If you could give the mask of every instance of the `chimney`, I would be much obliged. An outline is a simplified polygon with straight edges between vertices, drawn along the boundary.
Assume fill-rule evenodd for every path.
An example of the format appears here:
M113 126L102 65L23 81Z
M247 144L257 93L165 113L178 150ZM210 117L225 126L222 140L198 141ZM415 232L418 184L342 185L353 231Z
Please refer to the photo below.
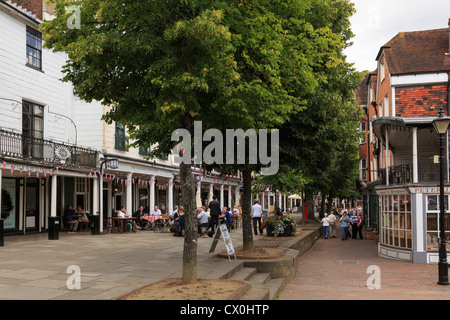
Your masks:
M22 9L26 9L30 13L35 15L37 19L42 21L43 17L43 1L45 0L12 0L12 2L17 4L17 5L22 7Z

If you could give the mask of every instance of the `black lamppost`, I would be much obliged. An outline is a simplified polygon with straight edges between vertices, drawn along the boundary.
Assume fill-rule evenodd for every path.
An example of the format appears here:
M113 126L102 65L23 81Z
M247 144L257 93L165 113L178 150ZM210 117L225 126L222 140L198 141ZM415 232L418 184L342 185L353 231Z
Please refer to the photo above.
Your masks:
M448 278L448 267L447 258L446 241L444 220L445 210L445 203L444 198L445 192L444 188L445 168L445 157L444 153L445 149L445 136L447 132L450 122L450 118L444 116L444 108L440 107L439 117L433 121L433 125L436 131L440 137L440 211L439 224L440 238L439 257L438 270L439 274L439 278L438 285L449 285Z

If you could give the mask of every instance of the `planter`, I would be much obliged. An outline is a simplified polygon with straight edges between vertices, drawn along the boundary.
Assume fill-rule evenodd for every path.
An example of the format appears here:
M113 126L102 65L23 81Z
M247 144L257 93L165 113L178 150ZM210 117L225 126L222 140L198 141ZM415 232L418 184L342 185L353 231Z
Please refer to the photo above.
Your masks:
M278 223L278 228L277 237L291 237L295 235L295 227L294 229L291 222L285 222L281 221L279 222ZM274 228L270 225L266 225L266 230L268 238L269 237L274 237Z

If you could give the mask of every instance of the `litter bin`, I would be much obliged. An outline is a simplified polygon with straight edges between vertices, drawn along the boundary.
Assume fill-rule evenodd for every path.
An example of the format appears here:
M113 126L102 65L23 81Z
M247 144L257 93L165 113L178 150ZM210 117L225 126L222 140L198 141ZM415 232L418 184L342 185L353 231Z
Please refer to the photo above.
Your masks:
M0 246L4 246L4 219L0 219Z
M60 221L61 223L60 217L49 217L48 232L48 239L51 240L59 240L59 231L61 227Z
M92 235L100 235L100 216L98 215L93 215L89 217L90 221L91 236Z

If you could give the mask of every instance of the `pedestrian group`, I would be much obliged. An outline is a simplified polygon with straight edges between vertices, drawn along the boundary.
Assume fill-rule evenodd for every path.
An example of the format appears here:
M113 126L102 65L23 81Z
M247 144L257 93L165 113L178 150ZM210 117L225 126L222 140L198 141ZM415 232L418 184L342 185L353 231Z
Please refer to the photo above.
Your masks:
M325 214L323 219L319 221L323 226L325 239L332 238L336 238L336 233L337 223L339 222L341 226L342 232L342 241L350 239L363 239L362 231L364 224L362 208L360 205L356 208L350 208L349 210L344 208L339 210L335 208L330 215Z

